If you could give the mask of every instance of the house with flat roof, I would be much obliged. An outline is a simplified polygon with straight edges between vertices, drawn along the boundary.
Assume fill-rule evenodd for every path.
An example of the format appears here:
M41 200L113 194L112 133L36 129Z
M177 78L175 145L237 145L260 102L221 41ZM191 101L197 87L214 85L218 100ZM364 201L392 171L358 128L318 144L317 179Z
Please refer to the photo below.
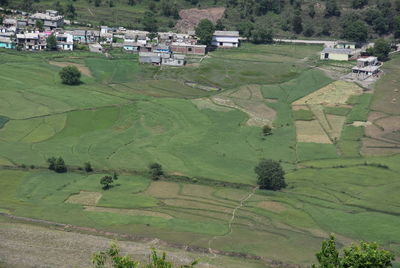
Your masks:
M27 33L23 34L18 34L16 35L17 41L17 45L23 49L25 50L29 50L33 51L38 50L45 50L47 47L46 38L48 37L44 34L40 33Z
M65 51L73 51L73 35L70 33L60 33L56 34L57 45L58 49Z
M320 59L323 60L329 60L346 61L350 60L354 53L353 50L349 49L335 48L324 48L324 49L321 53Z
M213 35L212 42L212 46L219 47L227 48L238 47L239 45L239 32L237 31L215 31Z
M59 28L64 26L64 16L58 14L58 11L50 10L46 10L46 12L44 13L35 13L28 17L28 25L31 26L35 26L37 21L39 20L43 21L43 24L45 28L53 29L55 28Z
M377 57L375 57L369 56L371 57L361 58L357 59L357 64L356 66L352 68L352 72L354 76L355 75L359 78L366 78L372 75L377 75L380 71L381 63L379 62Z
M172 52L177 53L193 55L205 55L207 50L207 46L205 45L200 45L188 43L177 42L173 42L172 44L171 42L170 48Z
M16 47L16 45L15 41L11 40L10 38L4 37L0 37L0 48L15 49Z

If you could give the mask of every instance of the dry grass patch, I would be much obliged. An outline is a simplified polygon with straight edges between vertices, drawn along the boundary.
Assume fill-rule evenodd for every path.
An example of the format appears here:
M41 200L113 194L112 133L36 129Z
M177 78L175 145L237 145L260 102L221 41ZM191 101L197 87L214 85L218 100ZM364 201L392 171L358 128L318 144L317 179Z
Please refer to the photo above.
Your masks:
M287 209L283 204L277 202L271 201L262 201L257 204L257 207L267 210L275 212L279 212L283 211Z
M336 138L338 140L340 138L344 123L345 123L346 117L344 116L335 115L327 114L326 117L329 123L330 127L330 129L329 134L331 139L335 139Z
M86 66L82 64L67 62L61 62L53 61L49 61L48 63L55 66L62 67L60 68L64 67L72 65L72 66L76 66L81 73L87 76L92 77L94 77L93 76L89 68Z
M178 197L179 195L180 185L176 183L166 182L158 181L160 182L152 182L148 189L147 189L145 193L157 198L171 198Z
M69 197L65 202L67 203L78 204L89 206L95 206L101 198L102 196L102 194L98 192L95 192L81 191L77 194L74 194Z
M336 104L345 104L348 99L351 95L355 95L362 94L363 91L361 87L360 87L354 83L342 81L336 81L300 99L293 103L294 105L317 104L329 105Z
M84 209L85 211L96 212L101 212L119 214L134 216L144 216L157 217L169 220L173 218L173 217L165 213L144 210L134 209L125 209L109 208L101 207L89 206L85 206Z
M183 187L182 191L182 195L194 196L199 197L206 199L213 198L212 195L215 190L214 188L207 186L197 185L189 184L185 184Z
M195 99L191 100L194 105L196 105L197 108L201 110L205 109L209 109L214 111L225 112L231 111L232 109L230 108L218 105L217 105L207 98L198 98L200 99Z
M332 143L328 136L324 131L320 124L315 120L311 120L313 121L296 121L295 124L296 128L297 140L298 142L315 143L319 143L330 144Z
M310 110L308 106L306 105L292 105L292 109L293 111L304 110Z
M400 145L398 145L391 143L379 140L368 138L363 138L362 143L361 154L365 156L381 156L395 154L400 153Z

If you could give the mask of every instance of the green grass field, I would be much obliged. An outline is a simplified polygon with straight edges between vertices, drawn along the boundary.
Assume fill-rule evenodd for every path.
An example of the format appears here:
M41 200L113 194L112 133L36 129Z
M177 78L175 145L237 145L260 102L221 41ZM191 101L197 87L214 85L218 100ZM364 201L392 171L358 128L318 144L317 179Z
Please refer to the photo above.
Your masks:
M323 72L308 65L307 57L313 57L321 48L317 46L245 45L239 49L214 51L202 61L184 68L162 68L137 64L137 56L113 52L113 60L84 52L64 53L31 53L0 51L0 78L3 82L0 92L0 183L0 211L22 216L156 238L178 244L260 256L270 264L281 261L284 267L290 264L308 265L315 261L314 256L322 241L331 233L336 233L341 246L362 239L378 242L398 255L400 251L398 188L399 156L360 158L360 144L365 128L349 125L355 121L367 121L372 94L359 95L348 100L353 108L321 108L321 114L346 116L346 122L339 140L331 144L297 142L294 120L311 120L315 115L308 111L292 111L291 103L333 82ZM288 187L282 192L257 191L236 213L231 230L228 224L234 210L250 192L256 181L254 167L261 158L270 158L281 162L286 172ZM239 105L245 101L267 105L275 111L272 136L262 137L261 128L245 124L249 117ZM48 61L79 64L88 68L89 73L82 76L83 85L77 86L63 86L58 76L59 68ZM155 182L150 180L145 172L150 162L159 162L168 174L191 177L191 182L175 179ZM46 158L60 155L74 171L64 174L57 174L46 170ZM121 175L115 186L105 192L99 185L100 177L115 170ZM229 107L211 100L228 95L232 101L242 100ZM98 173L87 174L76 169L88 161ZM218 87L221 91L208 91L188 86L187 81L206 87ZM247 91L239 90L248 85L256 85ZM242 188L230 183L243 183Z

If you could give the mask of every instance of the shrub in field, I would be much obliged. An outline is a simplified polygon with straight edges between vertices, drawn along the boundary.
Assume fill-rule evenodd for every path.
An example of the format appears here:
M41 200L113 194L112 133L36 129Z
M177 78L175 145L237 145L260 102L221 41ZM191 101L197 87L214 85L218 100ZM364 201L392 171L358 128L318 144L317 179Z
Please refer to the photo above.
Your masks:
M255 172L258 177L258 182L257 182L261 189L273 190L276 191L286 187L287 186L285 182L284 174L285 174L279 162L273 160L269 160L263 159L255 168Z
M107 189L111 188L113 181L113 177L108 175L105 176L100 179L100 184L102 185L102 189L105 190L109 190Z
M263 136L273 135L272 134L272 129L269 125L265 125L264 127L263 125L262 132Z
M149 165L149 172L153 180L158 180L164 173L160 164L156 163L153 163Z
M138 268L140 263L134 260L129 256L121 256L120 252L120 248L113 242L108 250L104 251L98 252L93 255L92 260L93 267L100 268L110 267L115 268ZM140 267L147 268L174 268L173 263L166 260L166 256L165 251L160 257L157 252L157 251L153 249L151 255L149 263ZM194 268L198 261L193 261L190 265L185 265L179 267L181 268Z
M63 68L62 69L59 73L62 83L69 85L77 85L81 83L80 79L81 75L81 73L76 66L67 66Z
M92 172L93 170L93 169L90 162L87 162L84 164L84 168L86 172Z
M58 173L63 173L67 171L67 168L65 162L62 157L54 158L56 157L52 157L47 160L47 161L49 164L49 169L54 171Z
M320 265L313 265L312 268L348 268L352 267L375 268L381 268L392 267L392 261L395 259L393 253L379 248L378 244L361 241L359 245L354 244L348 248L344 248L344 252L343 257L340 256L338 251L336 248L336 243L335 238L332 234L329 239L325 241L323 241L321 251L316 254L319 264Z

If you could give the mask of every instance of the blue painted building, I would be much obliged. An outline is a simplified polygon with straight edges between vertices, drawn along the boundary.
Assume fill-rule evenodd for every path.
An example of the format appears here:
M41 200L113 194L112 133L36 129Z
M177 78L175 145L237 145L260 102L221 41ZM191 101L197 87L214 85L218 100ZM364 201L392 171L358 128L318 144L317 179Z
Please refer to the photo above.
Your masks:
M10 39L9 38L1 37L0 38L0 48L15 49L16 47L16 43Z

